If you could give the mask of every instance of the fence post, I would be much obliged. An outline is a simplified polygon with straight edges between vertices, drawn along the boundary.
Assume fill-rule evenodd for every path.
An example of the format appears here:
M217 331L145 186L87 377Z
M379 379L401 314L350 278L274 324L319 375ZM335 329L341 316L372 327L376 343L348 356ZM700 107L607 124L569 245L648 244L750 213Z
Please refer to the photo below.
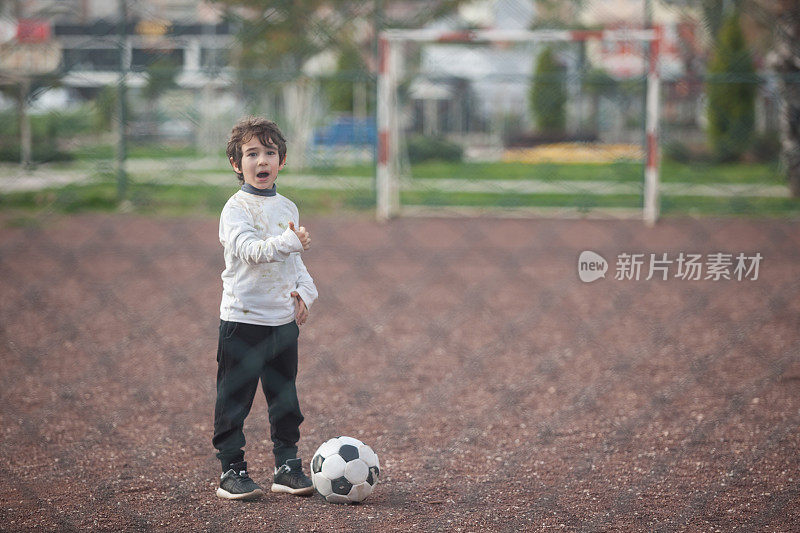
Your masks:
M661 40L661 31L659 27L653 28L655 35L650 45L649 66L647 77L646 108L645 126L646 132L646 139L645 143L646 155L644 190L644 215L645 223L649 226L653 226L659 217L659 145L658 132L660 88L659 59Z
M20 131L20 160L21 164L24 169L29 169L33 167L32 148L32 133L28 101L31 84L31 78L24 74L20 80L19 97L20 104L19 109Z
M391 181L391 164L390 149L393 141L390 137L392 129L390 123L392 114L390 108L393 103L393 78L390 74L393 67L389 64L391 56L390 40L383 34L379 39L378 46L379 74L377 90L377 124L378 134L377 145L376 196L377 219L381 221L386 221L392 216Z
M117 180L117 196L119 202L125 201L127 192L127 178L125 164L127 155L126 138L126 75L127 67L127 18L126 0L119 0L118 42L119 64L119 75L117 89L117 143L116 158Z

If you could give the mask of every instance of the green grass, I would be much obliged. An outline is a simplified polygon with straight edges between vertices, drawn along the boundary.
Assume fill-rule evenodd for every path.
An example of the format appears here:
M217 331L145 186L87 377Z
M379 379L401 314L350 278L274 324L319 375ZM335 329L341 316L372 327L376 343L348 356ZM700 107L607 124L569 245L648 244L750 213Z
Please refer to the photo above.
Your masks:
M504 194L491 192L491 179L519 180L532 178L560 180L605 180L611 182L641 183L641 165L637 163L583 164L464 163L455 164L429 162L413 167L414 176L436 179L455 177L488 182L487 193L473 193L425 191L402 191L403 205L499 207L572 207L587 211L596 208L639 208L642 204L641 194L593 195L585 193L531 194ZM197 172L180 168L180 160L176 160L176 169L169 177L180 177L181 184L158 184L164 172L132 174L127 196L129 207L140 213L203 213L217 215L227 199L238 187L232 174L230 182L219 185L199 185L191 179ZM32 211L48 209L64 212L118 210L117 192L113 169L108 161L98 160L92 164L85 159L80 165L92 177L90 182L33 192L9 193L0 196L0 210L20 209ZM742 197L724 198L671 196L661 195L661 211L665 216L687 214L697 215L798 216L800 212L800 199ZM690 165L666 161L661 169L664 182L766 184L784 184L783 179L773 166L761 164ZM304 214L372 210L375 205L374 195L369 188L362 190L332 190L326 191L299 189L284 185L280 191L296 202ZM302 170L301 174L359 176L369 181L375 172L370 164L346 167ZM140 147L143 155L154 148Z
M585 194L532 194L516 195L487 193L483 194L469 193L445 193L434 191L424 192L402 192L401 197L401 205L419 205L432 207L437 206L498 207L512 208L525 207L573 207L583 211L589 211L594 208L620 207L625 208L641 208L641 197L637 195L612 195L600 196Z
M181 185L162 185L150 183L131 183L128 187L126 198L133 212L176 215L197 214L218 215L228 198L237 191L237 187L200 185L189 187ZM83 185L68 185L63 187L31 192L13 192L0 196L0 211L39 211L46 210L64 213L103 211L114 211L119 208L116 183L111 180ZM374 196L368 191L331 191L299 190L285 186L280 192L293 199L304 214L334 213L341 210L350 211L373 209L375 204Z
M430 179L453 178L465 179L473 181L492 180L606 180L615 182L641 181L641 164L625 162L606 164L561 164L547 163L529 164L516 162L468 163L425 162L412 166L412 177Z
M715 164L705 163L685 164L669 161L664 161L661 167L661 180L665 182L692 183L758 184L777 185L786 184L786 180L779 170L777 164L757 163L737 163Z
M726 198L702 197L661 196L661 213L665 216L714 216L718 215L731 216L760 217L800 217L800 198L768 198L740 197Z
M288 164L281 173L290 174L312 175L325 176L339 176L362 177L373 177L375 174L375 167L372 165L353 165L333 167L334 166L320 167L314 167L307 169L294 169Z
M506 194L444 193L432 191L428 192L403 192L401 203L432 206L543 207L576 207L581 210L612 207L639 208L642 201L639 195L545 194L510 195ZM145 213L203 213L218 214L227 199L236 191L236 187L199 185L189 188L179 185L161 185L149 183L134 183L129 186L127 197L134 210ZM40 208L46 206L61 212L90 211L111 211L117 208L117 188L113 181L84 185L74 185L43 191L7 194L0 202L0 207ZM686 213L703 214L760 214L775 215L800 213L800 200L779 198L719 198L662 196L662 210L664 214ZM368 210L374 208L374 198L369 191L348 190L330 191L304 190L284 186L282 193L293 199L304 213L331 213L341 209L350 210Z
M571 163L567 164L545 163L530 164L514 162L472 163L447 163L434 161L414 165L411 170L412 178L441 179L459 178L474 181L509 180L540 180L632 182L643 182L643 166L641 162L590 163ZM686 183L766 184L771 185L785 184L785 180L775 164L758 163L754 164L737 163L719 164L702 163L686 164L665 160L661 167L661 178L662 182ZM295 170L288 167L284 172L291 173L325 175L374 176L374 167L369 165L315 168L306 170Z
M564 180L626 182L641 182L643 178L643 164L639 161L621 161L610 163L540 163L500 162L478 163L469 162L455 163L428 161L411 166L412 178L441 179L459 178L474 181L507 180ZM728 163L724 164L704 163L679 163L665 158L662 162L660 175L663 182L696 183L757 184L779 185L786 182L775 163ZM190 146L172 146L144 144L130 144L127 152L131 159L175 160L174 164L179 167L181 158L207 157ZM376 173L373 164L339 166L330 166L302 169L292 167L291 160L283 172L287 174L304 174L372 177ZM70 152L77 160L76 165L84 166L88 163L108 163L114 159L114 145L102 145ZM218 173L229 170L221 150L217 155L220 163L211 168L204 168L190 171L196 174Z
M641 182L643 178L643 166L641 162L627 162L622 161L613 163L571 163L567 164L545 163L530 164L514 162L480 163L457 163L428 162L412 166L412 177L433 179L446 178L459 178L476 181L500 179L507 180L520 180L529 179L542 180L632 182ZM747 184L760 183L773 185L786 183L775 164L745 164L741 163L719 164L684 164L671 161L664 161L661 167L661 180L665 182L694 183L736 183Z
M514 195L490 193L486 194L466 193L416 192L407 191L402 193L402 205L493 207L515 208L522 207L565 207L587 212L597 208L641 208L641 195L539 194ZM133 183L128 186L127 203L133 211L141 214L198 215L217 216L227 200L236 190L236 186L216 186L200 185L189 187L181 185L161 185L150 183ZM31 213L43 210L66 213L93 211L116 211L118 207L116 183L110 180L84 185L74 185L32 192L17 192L0 195L0 211L21 211ZM694 215L771 216L800 216L800 199L782 198L720 198L663 196L661 200L662 214L666 216ZM374 195L368 190L342 190L326 191L298 189L286 186L281 192L294 200L304 215L362 211L371 211L375 206Z
M127 146L127 154L129 158L159 159L172 158L190 158L197 157L201 155L194 146L188 146L178 145L174 146L159 144L129 144ZM83 147L74 149L69 152L77 161L112 160L116 159L116 146L109 144Z

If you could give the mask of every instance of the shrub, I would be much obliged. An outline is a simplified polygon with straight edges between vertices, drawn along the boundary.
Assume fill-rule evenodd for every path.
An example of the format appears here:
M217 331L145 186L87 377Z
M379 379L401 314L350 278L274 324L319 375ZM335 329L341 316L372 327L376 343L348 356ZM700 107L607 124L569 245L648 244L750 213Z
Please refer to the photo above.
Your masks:
M775 132L770 132L754 136L750 148L750 153L755 161L768 163L777 161L781 150L781 144L779 135Z
M664 146L664 157L679 163L689 163L692 158L692 154L688 147L683 143L679 141L671 141Z
M452 162L461 162L463 155L463 148L459 145L438 137L417 136L410 139L407 146L408 150L409 159L412 164L430 160L438 160Z
M739 22L738 13L734 13L724 21L717 38L714 54L709 64L710 79L707 86L708 100L708 133L710 144L715 154L720 161L738 160L750 145L755 117L755 104L757 81L752 58Z
M63 162L74 160L74 156L69 153L56 150L53 145L41 143L35 143L32 147L32 159L34 163ZM18 141L0 144L0 161L6 162L19 163L21 158L21 149Z
M534 79L529 96L531 108L534 114L536 125L539 131L551 133L563 132L566 121L566 101L565 68L557 62L551 47L547 47L538 57Z

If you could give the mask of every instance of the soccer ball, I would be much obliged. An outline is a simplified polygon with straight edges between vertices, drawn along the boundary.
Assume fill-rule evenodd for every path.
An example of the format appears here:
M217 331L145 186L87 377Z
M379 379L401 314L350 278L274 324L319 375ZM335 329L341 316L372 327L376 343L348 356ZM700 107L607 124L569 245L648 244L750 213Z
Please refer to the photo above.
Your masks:
M370 447L357 439L345 436L340 436L327 441L320 446L313 456L311 466L313 486L329 503L354 503L361 502L369 496L377 483L380 471L378 456Z

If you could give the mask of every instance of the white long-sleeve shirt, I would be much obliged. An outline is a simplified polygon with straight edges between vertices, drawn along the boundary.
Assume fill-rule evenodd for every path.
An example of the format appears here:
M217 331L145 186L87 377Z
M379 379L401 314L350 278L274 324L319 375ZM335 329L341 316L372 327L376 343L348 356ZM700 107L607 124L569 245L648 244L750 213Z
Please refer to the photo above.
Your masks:
M224 249L226 267L222 274L223 291L220 309L221 320L273 326L287 324L295 319L295 304L290 292L297 291L309 310L319 294L301 258L302 245L295 233L288 227L290 220L299 228L299 213L294 203L282 195L264 196L253 194L240 190L227 201L220 216L219 237Z

